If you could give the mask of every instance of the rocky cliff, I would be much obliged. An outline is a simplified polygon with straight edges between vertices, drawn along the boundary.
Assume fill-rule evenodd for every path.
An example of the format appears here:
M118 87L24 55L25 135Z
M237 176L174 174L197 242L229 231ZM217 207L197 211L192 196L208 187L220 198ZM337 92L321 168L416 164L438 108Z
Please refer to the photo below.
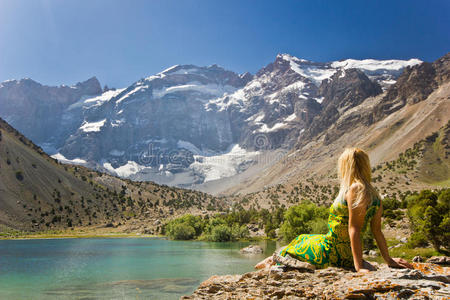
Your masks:
M47 143L55 143L56 147L60 146L62 142L68 137L71 129L70 124L67 126L61 126L64 122L64 118L63 113L66 108L80 99L91 95L96 95L102 91L98 80L94 76L86 81L78 83L72 86L67 86L63 85L58 87L45 86L31 79L12 80L0 83L0 116L20 131L25 133L27 137L40 145L44 145Z

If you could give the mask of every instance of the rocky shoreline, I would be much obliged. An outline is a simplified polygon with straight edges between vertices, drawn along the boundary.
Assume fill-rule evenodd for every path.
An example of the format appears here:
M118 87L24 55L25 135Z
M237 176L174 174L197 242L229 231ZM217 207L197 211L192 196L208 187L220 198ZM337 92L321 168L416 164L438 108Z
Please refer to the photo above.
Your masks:
M204 282L189 296L182 296L183 300L192 299L450 299L450 267L431 263L413 263L414 269L393 269L384 264L374 264L378 270L367 273L357 273L353 271L330 267L330 268L315 271L304 269L298 269L276 266L240 275L213 276Z

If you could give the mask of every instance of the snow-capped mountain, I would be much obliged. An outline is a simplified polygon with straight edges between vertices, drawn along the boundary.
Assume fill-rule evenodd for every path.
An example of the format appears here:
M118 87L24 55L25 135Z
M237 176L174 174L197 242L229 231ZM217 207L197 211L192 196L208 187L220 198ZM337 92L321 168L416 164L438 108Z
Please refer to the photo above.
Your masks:
M405 67L421 63L418 59L381 61L373 60L347 60L325 63L318 63L300 59L286 54L279 54L274 62L261 69L253 76L248 73L239 75L216 65L201 67L190 65L177 65L138 81L126 88L102 91L98 82L95 78L71 87L46 87L34 82L29 84L26 80L5 82L0 85L0 115L57 158L65 162L79 163L107 170L120 176L138 180L151 180L166 184L186 186L231 176L245 169L255 161L262 152L279 149L289 149L297 143L299 134L306 130L310 134L314 133L312 129L329 124L314 117L329 109L329 121L343 110L381 92L395 82Z

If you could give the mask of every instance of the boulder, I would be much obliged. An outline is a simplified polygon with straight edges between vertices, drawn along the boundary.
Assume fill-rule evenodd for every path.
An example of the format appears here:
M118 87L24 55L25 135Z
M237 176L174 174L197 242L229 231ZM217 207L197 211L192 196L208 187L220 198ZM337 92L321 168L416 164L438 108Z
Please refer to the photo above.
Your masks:
M414 262L422 262L425 260L420 256L416 256L411 260Z
M260 246L256 245L248 245L250 246L241 249L240 252L243 254L259 254L263 253L263 249Z
M433 256L426 261L427 263L431 263L441 265L450 265L450 257L446 256Z

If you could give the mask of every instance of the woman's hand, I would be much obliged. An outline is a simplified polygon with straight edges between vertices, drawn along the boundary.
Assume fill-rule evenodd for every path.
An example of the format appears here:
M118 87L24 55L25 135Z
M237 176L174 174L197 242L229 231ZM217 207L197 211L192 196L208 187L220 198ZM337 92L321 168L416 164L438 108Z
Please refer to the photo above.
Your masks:
M389 262L388 261L388 265L389 267L398 268L406 268L413 269L413 265L409 263L409 262L404 259L400 258L391 258Z
M362 267L356 272L363 273L367 273L371 271L376 271L377 269L377 268L365 260L362 260Z

